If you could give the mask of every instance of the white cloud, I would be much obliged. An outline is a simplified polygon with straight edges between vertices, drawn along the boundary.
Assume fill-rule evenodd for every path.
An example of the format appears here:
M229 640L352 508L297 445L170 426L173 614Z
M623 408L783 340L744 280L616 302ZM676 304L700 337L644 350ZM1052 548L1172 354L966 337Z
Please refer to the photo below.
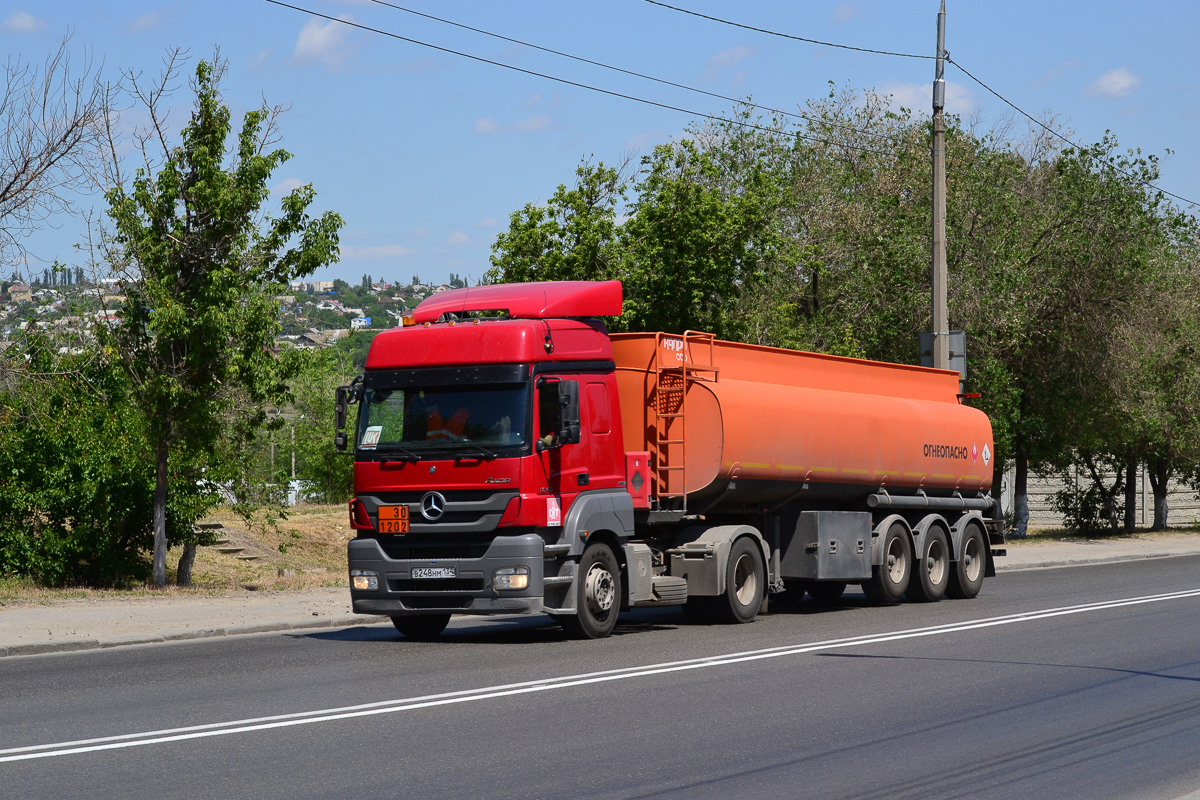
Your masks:
M480 134L491 134L501 131L500 127L492 117L478 118L473 126L473 133Z
M477 224L477 227L483 228L487 229L496 227L497 223L497 219L490 217L481 219Z
M343 65L349 53L347 42L348 28L339 22L329 21L324 24L318 19L313 19L306 23L300 32L292 56L294 61L300 64L308 64L317 63L323 65L328 71L336 71ZM350 19L344 16L338 19Z
M1100 95L1111 98L1119 98L1127 96L1141 83L1141 78L1128 71L1125 66L1105 73L1098 78L1087 88L1086 95Z
M1068 60L1056 66L1038 78L1030 82L1030 88L1039 89L1058 78L1061 75L1069 70L1079 67L1082 63L1077 60Z
M904 107L918 114L932 114L932 83L909 83L907 84L887 84L880 89L881 94L891 97L890 107L894 110ZM947 81L945 91L945 111L950 114L967 115L976 109L973 93L963 85Z
M415 250L396 244L368 246L340 246L340 253L342 258L365 260L381 260L405 257L414 254Z
M537 132L547 130L553 127L553 119L548 115L538 115L527 119L516 122L511 126L511 130L521 133Z
M247 71L254 76L262 76L266 74L269 66L269 60L274 48L268 47L251 56L247 61Z
M553 118L549 115L537 115L508 125L501 125L492 117L481 118L476 120L472 128L472 133L484 135L506 132L525 133L534 133L552 129L555 124Z
M467 234L461 231L456 231L447 238L446 243L452 245L456 245L456 246L469 244L471 240Z
M306 184L298 178L288 178L271 187L271 193L279 195L285 195L289 194L294 190Z
M42 30L47 26L47 22L23 10L17 10L10 14L0 26L4 32L22 34L35 33Z
M129 31L135 33L147 30L158 26L162 20L161 16L158 11L153 11L136 18L128 26Z
M719 52L709 60L706 70L700 80L711 80L716 78L721 70L733 67L754 55L754 51L751 47L742 45Z
M420 227L418 227L413 229L410 235L414 238L427 238L431 235L429 231Z
M535 93L525 100L520 106L521 110L529 110L537 106L541 102L543 97L541 93Z
M845 22L860 14L860 10L854 5L850 3L843 3L835 8L833 15L836 22Z

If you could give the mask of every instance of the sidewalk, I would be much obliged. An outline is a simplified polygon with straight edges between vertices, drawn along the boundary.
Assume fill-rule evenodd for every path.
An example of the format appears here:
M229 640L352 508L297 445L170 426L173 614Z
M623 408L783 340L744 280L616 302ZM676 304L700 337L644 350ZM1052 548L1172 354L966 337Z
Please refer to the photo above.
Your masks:
M0 606L0 657L104 648L188 639L303 629L341 627L385 622L387 618L352 614L347 588L332 588L290 592L242 592L211 597L196 596L140 597L52 601L46 604L23 604ZM1200 554L1200 534L1143 535L1130 539L1054 542L1009 542L1006 557L998 559L997 570L1001 572Z

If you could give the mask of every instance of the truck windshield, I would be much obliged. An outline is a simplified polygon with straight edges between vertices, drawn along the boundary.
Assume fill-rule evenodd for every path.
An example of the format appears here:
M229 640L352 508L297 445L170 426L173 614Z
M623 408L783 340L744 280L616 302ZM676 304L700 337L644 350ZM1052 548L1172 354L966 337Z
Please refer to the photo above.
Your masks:
M359 411L357 449L362 456L377 453L381 456L422 457L435 451L475 456L517 455L516 451L523 452L528 442L529 410L528 386L524 383L489 387L383 388L367 387Z

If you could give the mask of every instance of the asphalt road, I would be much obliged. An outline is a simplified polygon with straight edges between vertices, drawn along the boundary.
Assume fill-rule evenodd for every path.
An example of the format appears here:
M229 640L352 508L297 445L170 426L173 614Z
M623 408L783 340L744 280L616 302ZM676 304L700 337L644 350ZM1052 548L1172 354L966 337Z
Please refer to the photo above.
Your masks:
M437 644L410 643L383 626L218 639L0 660L0 797L325 797L872 798L987 797L1175 798L1200 789L1200 557L1009 573L988 580L978 599L873 609L855 592L837 606L778 605L750 626L690 626L676 609L629 614L611 639L594 642L566 641L557 627L543 618L458 619Z

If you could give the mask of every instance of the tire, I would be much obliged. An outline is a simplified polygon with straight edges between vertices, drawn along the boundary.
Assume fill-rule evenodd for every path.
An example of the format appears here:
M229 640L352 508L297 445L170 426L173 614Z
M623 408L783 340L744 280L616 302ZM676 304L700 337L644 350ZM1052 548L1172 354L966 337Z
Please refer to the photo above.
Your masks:
M920 553L914 564L913 575L907 591L908 598L916 602L937 602L945 593L952 569L948 538L944 530L938 525L931 525L923 539Z
M580 560L575 587L577 614L561 618L564 630L574 639L597 639L607 637L615 627L620 609L622 593L620 568L612 549L605 543L596 543L586 548Z
M912 571L911 543L905 526L899 521L890 526L883 539L881 545L883 552L883 564L872 567L872 579L862 583L862 589L868 600L876 604L894 604L899 602L909 587Z
M830 603L839 599L843 594L847 586L846 582L814 581L808 584L806 588L809 595L815 600L822 603Z
M762 604L766 589L765 568L761 551L753 539L748 536L735 541L731 548L726 569L726 588L723 594L712 599L712 614L715 621L732 624L742 624L752 622L757 615Z
M406 638L418 641L431 641L437 638L446 628L451 617L450 613L413 616L397 616L391 617L392 622L397 631Z
M950 573L950 578L946 594L955 599L968 599L976 597L981 589L985 576L988 553L984 534L977 525L968 524L964 530L960 554Z

